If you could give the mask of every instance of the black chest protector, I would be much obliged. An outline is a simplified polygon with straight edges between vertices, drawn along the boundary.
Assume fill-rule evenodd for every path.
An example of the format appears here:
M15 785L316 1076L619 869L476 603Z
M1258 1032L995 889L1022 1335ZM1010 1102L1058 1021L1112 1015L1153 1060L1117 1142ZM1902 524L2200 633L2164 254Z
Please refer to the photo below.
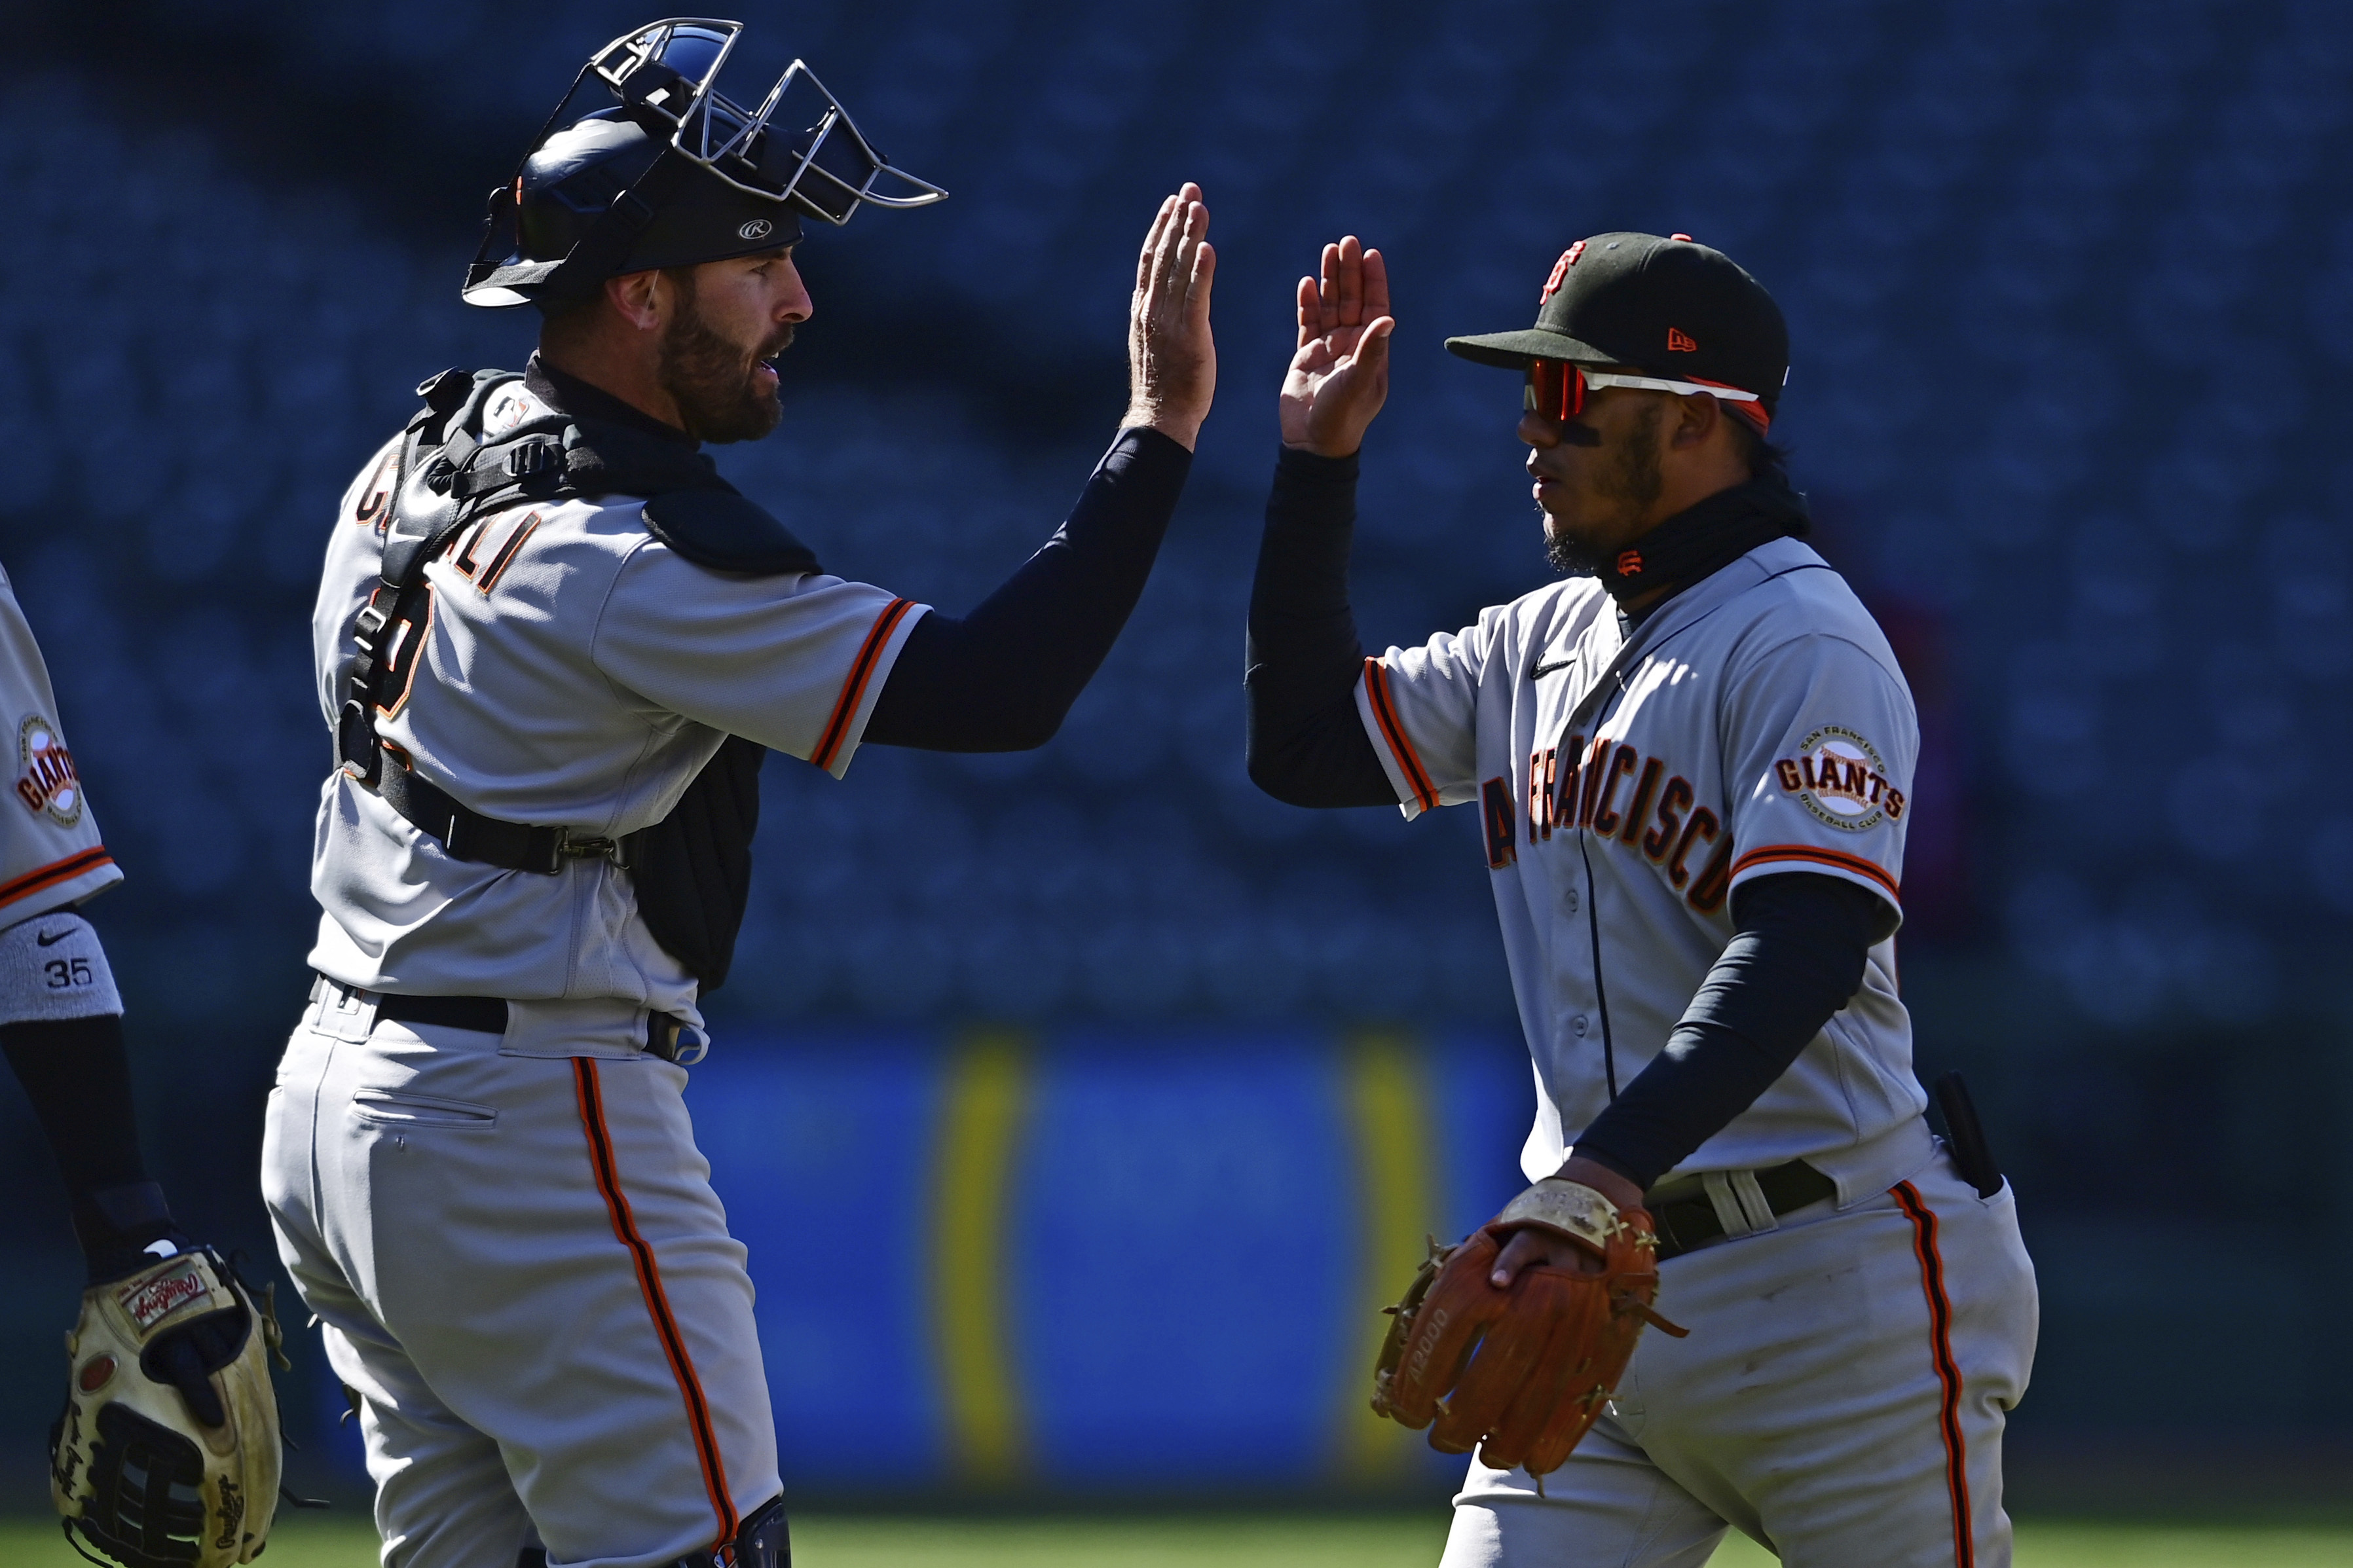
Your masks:
M372 505L383 506L381 581L356 618L352 654L342 675L337 747L341 767L456 858L545 876L560 874L568 859L603 857L628 869L649 931L711 992L725 979L746 906L764 747L730 735L663 821L617 840L575 835L568 827L510 823L480 814L417 773L375 728L418 673L428 617L425 568L483 511L515 501L619 494L644 497L647 531L684 559L714 571L762 576L818 572L818 562L783 525L725 482L700 451L622 425L546 411L512 427L485 432L484 415L501 389L520 382L512 372L448 371L419 386L427 405L405 427L394 472Z

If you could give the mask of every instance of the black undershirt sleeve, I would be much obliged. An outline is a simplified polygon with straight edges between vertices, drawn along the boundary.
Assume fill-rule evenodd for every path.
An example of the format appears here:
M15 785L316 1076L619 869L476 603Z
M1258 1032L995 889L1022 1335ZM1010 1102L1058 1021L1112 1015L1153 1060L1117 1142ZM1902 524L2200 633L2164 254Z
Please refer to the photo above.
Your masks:
M1191 453L1164 434L1141 426L1124 430L1099 465L1064 523L1040 550L972 613L960 619L934 612L923 615L909 634L871 713L862 739L867 742L945 752L997 752L1034 749L1050 739L1110 648L1139 599L1189 469Z
M1266 793L1288 804L1314 807L1396 805L1399 801L1361 720L1354 696L1365 658L1348 600L1348 563L1355 523L1358 458L1326 458L1285 447L1277 464L1249 612L1245 677L1248 715L1247 761L1250 776Z
M1896 912L1869 889L1838 878L1799 871L1760 878L1741 886L1732 896L1736 934L1719 957L1659 1057L1651 1061L1575 1142L1574 1153L1591 1158L1646 1189L1752 1104L1781 1075L1862 984L1868 949L1894 930Z
M63 1175L71 1203L73 1222L94 1281L121 1276L148 1260L138 1250L155 1239L179 1237L159 1188L147 1180L140 1152L121 1016L110 1014L58 1020L28 1020L0 1026L0 1047L26 1090Z

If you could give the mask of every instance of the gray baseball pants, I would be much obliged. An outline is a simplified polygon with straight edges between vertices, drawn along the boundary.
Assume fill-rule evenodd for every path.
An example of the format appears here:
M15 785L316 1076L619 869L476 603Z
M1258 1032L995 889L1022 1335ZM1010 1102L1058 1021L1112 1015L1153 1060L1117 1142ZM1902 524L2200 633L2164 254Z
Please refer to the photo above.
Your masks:
M575 1057L512 1055L490 1033L375 1020L373 1004L340 1004L330 994L313 1002L291 1037L269 1098L262 1175L281 1258L323 1331L330 1365L357 1397L386 1568L513 1568L520 1548L543 1543L553 1568L651 1568L733 1538L738 1520L779 1493L775 1437L743 1247L730 1237L682 1103L685 1070L639 1052L615 1050Z
M2001 1442L2008 1411L2025 1393L2038 1327L2037 1292L2009 1187L1983 1200L1939 1160L1905 1183L1841 1212L1825 1202L1781 1217L1778 1229L1720 1242L1662 1263L1658 1309L1692 1331L1686 1340L1646 1331L1607 1414L1539 1492L1528 1475L1471 1464L1441 1568L1701 1568L1732 1527L1767 1545L1793 1568L2003 1568L2011 1562L2010 1522L2001 1504Z

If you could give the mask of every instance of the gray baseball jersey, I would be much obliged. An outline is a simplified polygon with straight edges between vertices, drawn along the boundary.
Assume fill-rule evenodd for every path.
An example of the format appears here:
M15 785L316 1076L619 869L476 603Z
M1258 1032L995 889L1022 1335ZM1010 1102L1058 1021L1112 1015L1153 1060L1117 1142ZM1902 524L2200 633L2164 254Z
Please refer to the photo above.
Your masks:
M925 608L877 588L820 574L745 577L692 565L646 531L640 499L615 497L513 504L485 512L425 568L431 603L419 676L378 713L377 732L423 775L479 812L513 822L567 826L580 835L615 838L663 819L730 732L843 774L902 642ZM697 1023L695 979L646 930L628 873L603 859L573 859L553 877L455 858L341 769L322 788L311 884L323 910L311 964L334 980L365 990L581 1004L586 1014L661 1012ZM343 497L312 619L319 698L332 729L356 615L375 585L396 447L385 447ZM542 411L519 380L487 405L489 427L512 427Z
M13 776L12 805L0 808L0 926L87 899L122 877L104 846L65 740L46 663L4 572L0 572L0 721L5 721Z
M1438 805L1478 805L1514 988L1538 1081L1537 1119L1522 1158L1531 1180L1551 1173L1611 1095L1657 1055L1732 933L1729 892L1749 879L1792 870L1829 875L1867 887L1896 910L1918 732L1908 688L1883 636L1845 583L1806 545L1787 538L1765 544L1670 601L1632 635L1597 580L1569 579L1483 613L1475 626L1367 660L1356 700L1408 818ZM1758 1168L1801 1157L1838 1181L1842 1200L1883 1190L1930 1157L1891 938L1871 951L1862 988L1762 1097L1677 1167L1683 1173Z

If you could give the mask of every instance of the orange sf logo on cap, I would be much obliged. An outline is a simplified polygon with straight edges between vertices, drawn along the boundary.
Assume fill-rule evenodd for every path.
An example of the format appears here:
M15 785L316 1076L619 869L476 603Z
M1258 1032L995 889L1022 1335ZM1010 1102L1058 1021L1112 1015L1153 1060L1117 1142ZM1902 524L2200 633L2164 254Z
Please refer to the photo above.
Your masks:
M1558 289L1565 278L1567 270L1577 263L1586 247L1586 241L1579 240L1567 248L1556 261L1545 284L1540 298L1540 304Z

